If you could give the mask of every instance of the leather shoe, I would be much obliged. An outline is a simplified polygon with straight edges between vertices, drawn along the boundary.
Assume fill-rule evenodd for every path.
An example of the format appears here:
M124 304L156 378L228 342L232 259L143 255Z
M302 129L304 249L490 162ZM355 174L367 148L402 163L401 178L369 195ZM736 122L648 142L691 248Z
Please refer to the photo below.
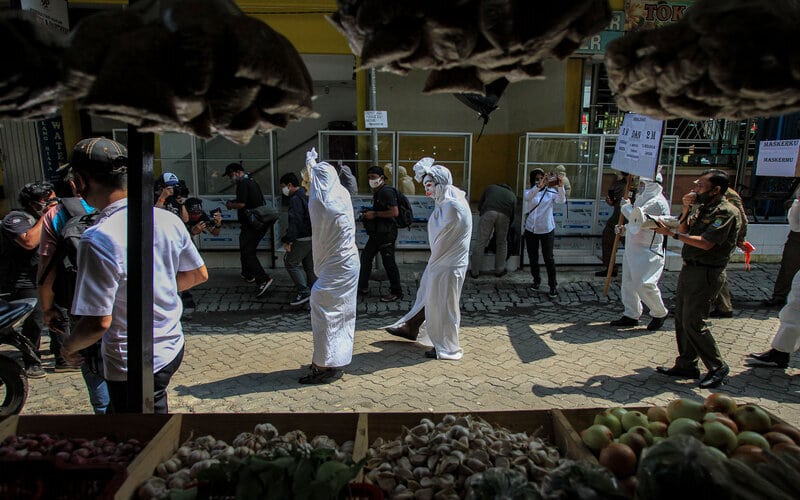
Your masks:
M435 348L434 348L427 351L425 351L424 355L426 358L437 359L437 356Z
M628 317L623 315L620 319L614 320L610 322L610 326L620 327L631 326L635 326L639 324L638 320Z
M400 300L402 300L402 295L400 295L393 293L389 293L389 294L382 296L380 300L382 302L394 302Z
M680 368L676 366L670 367L660 366L655 369L658 373L673 377L685 379L690 378L696 379L700 377L700 372L697 367L691 368Z
M715 309L709 313L709 317L716 318L732 318L733 316L733 311L720 311Z
M785 353L771 348L769 351L762 353L753 353L749 354L749 357L761 362L768 363L772 363L776 365L776 367L784 369L788 367L790 357L790 353Z
M398 327L389 327L385 329L385 330L392 335L404 338L405 339L414 341L417 337L417 335L410 332L406 323L404 323Z
M717 369L709 371L699 384L700 389L709 389L719 387L725 383L730 371L728 365L723 363L721 367Z
M662 327L668 317L666 316L659 318L652 318L648 324L646 328L649 331L657 331Z

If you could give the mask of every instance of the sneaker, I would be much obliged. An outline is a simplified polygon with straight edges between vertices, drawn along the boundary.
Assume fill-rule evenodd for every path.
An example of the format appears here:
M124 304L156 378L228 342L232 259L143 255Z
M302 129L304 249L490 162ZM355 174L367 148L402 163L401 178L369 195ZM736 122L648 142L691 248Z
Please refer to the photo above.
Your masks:
M273 283L274 279L270 277L265 281L258 285L258 290L255 296L257 297L261 297Z
M389 293L389 294L382 296L380 299L381 302L394 302L402 299L402 296L394 293Z
M248 277L243 274L240 274L240 277L245 281L249 283L253 283L255 280L255 278L253 277Z
M307 375L299 379L299 384L324 384L332 382L342 377L343 373L342 369L332 368L319 368L312 365L311 372Z
M34 379L38 379L46 377L46 373L40 365L32 365L25 368L27 378Z
M529 289L533 291L537 291L540 287L542 285L538 282L535 282L529 286Z
M81 366L74 366L64 363L56 363L54 367L54 372L59 373L76 372L81 371Z
M301 292L299 293L298 293L294 300L290 302L291 307L292 306L298 306L303 304L309 301L310 299L310 293L306 292Z
M551 287L548 293L548 297L553 298L554 298L558 297L558 293L555 287Z

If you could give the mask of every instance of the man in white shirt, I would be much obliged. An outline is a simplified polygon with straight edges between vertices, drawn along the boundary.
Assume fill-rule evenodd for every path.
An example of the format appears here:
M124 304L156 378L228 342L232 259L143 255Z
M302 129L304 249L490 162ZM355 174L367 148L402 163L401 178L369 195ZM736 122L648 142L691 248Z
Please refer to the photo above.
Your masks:
M548 296L555 299L558 295L557 290L555 261L553 254L555 230L555 222L553 216L553 203L566 203L566 196L562 179L553 173L547 174L541 169L537 168L530 171L530 182L531 188L524 191L525 215L525 242L531 267L531 272L534 282L531 288L537 291L541 283L541 277L538 263L540 243L542 250L542 256L547 270L549 291Z
M70 167L78 193L101 213L97 222L83 233L78 252L78 274L71 314L81 317L69 337L65 340L62 351L67 362L77 366L83 360L79 352L102 338L102 358L111 402L110 413L128 413L135 410L127 405L127 152L124 146L103 137L80 140L73 151ZM184 338L180 321L182 308L178 293L208 280L207 270L182 221L172 213L154 208L153 255L153 338L154 404L156 413L168 413L166 387L183 360Z
M769 307L782 306L787 303L787 298L791 289L792 279L800 269L800 193L796 192L795 198L788 212L787 217L790 229L782 254L781 265L777 276L772 295L769 299L762 301L763 305Z

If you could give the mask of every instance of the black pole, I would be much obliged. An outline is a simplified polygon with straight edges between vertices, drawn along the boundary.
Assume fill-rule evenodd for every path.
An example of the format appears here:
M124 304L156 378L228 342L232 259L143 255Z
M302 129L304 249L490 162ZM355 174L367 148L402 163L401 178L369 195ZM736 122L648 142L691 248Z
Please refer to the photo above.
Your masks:
M150 133L140 134L133 126L128 126L129 167L128 172L128 286L127 331L128 343L127 362L128 399L129 407L140 413L154 413L153 384L153 224L154 135Z

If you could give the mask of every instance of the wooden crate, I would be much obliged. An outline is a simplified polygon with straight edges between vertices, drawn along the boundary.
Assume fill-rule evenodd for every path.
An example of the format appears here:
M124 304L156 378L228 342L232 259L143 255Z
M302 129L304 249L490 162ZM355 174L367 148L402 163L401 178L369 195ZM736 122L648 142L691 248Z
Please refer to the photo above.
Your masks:
M161 448L168 446L176 448L180 421L179 416L163 415L15 415L0 421L0 441L11 435L20 435L30 433L45 433L72 438L94 439L105 436L120 441L135 439L149 442L127 467L127 478L114 497L118 499L128 499L132 497L138 485L151 476L154 469L162 459Z

